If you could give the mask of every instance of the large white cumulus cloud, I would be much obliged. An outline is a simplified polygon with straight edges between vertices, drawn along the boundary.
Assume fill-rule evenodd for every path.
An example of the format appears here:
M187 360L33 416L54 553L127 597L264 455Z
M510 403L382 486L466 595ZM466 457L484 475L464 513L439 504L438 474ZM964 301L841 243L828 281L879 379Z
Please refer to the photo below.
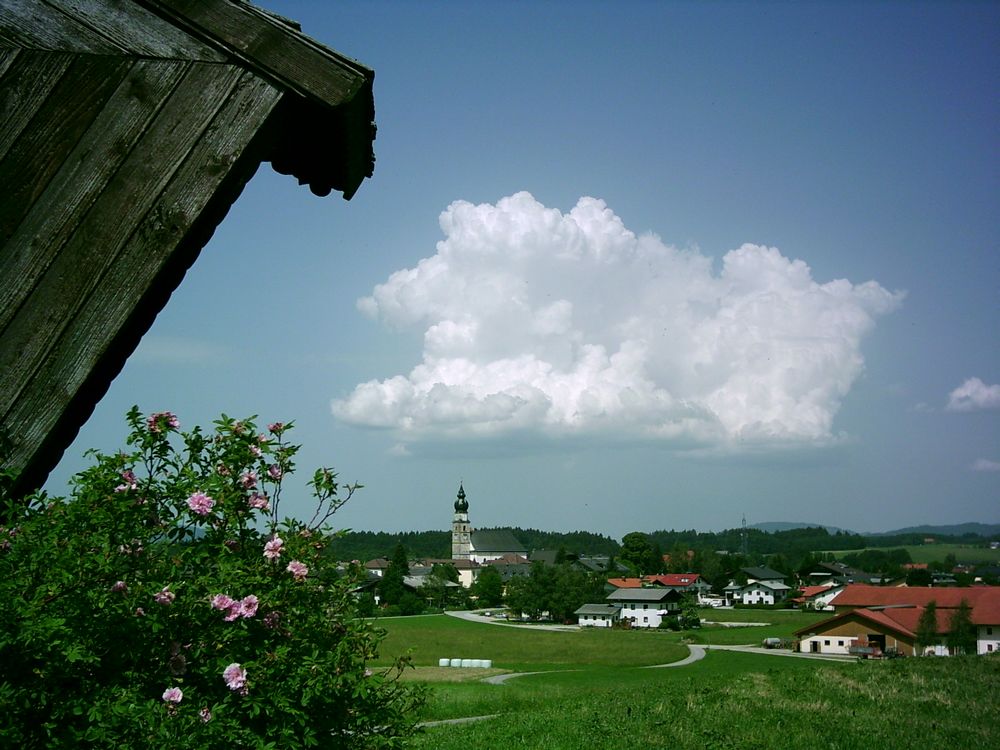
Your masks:
M863 368L860 341L879 315L893 310L903 298L872 281L857 285L842 279L818 284L805 263L785 257L777 249L748 244L726 254L717 273L710 259L695 251L672 248L653 235L637 236L600 200L584 196L568 214L545 207L524 191L488 206L456 201L439 217L444 236L434 255L396 273L357 304L362 311L394 327L420 327L424 337L423 361L408 374L359 384L348 397L332 402L334 415L349 423L395 429L403 440L500 434L518 431L674 440L704 446L764 445L829 441L838 406Z

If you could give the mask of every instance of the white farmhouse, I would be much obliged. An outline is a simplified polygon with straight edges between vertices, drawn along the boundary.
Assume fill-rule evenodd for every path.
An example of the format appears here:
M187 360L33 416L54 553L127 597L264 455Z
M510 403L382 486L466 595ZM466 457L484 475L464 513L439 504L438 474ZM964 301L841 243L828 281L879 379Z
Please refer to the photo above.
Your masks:
M620 605L620 620L630 620L633 627L644 627L655 628L659 626L663 618L679 612L681 594L674 589L656 588L641 588L635 589L621 588L609 594L606 599L611 605Z
M612 604L585 604L574 612L578 617L578 624L582 627L612 627L620 618L621 606Z

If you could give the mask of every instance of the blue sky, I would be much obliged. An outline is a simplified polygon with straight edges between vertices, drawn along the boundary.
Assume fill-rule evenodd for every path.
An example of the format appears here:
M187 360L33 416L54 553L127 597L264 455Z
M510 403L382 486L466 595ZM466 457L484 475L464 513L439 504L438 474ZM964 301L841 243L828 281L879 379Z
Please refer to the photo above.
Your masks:
M716 529L772 520L820 522L867 532L919 523L1000 522L1000 258L998 236L998 6L984 3L330 3L268 1L260 4L301 23L305 33L376 70L376 172L351 201L318 197L263 165L50 479L48 489L59 492L89 446L111 450L121 444L127 407L175 411L184 425L207 424L220 413L296 422L302 474L324 464L367 486L336 517L342 527L391 531L447 528L458 482L464 481L473 523L622 534L664 528ZM309 511L304 495L283 505L301 516Z

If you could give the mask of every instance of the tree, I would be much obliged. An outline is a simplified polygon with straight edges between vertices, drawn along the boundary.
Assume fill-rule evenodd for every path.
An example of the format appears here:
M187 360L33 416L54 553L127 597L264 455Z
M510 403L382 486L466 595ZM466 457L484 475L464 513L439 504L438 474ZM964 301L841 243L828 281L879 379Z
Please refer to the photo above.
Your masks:
M915 568L908 571L906 577L906 582L907 586L912 586L927 587L932 585L933 581L932 575L928 569L924 568Z
M500 605L503 599L503 583L501 575L495 566L487 565L481 569L469 592L477 598L479 605L494 607Z
M17 529L0 529L0 715L0 743L5 747L37 747L306 748L323 739L327 746L367 748L395 746L412 733L420 694L397 678L402 667L370 670L381 636L372 622L358 615L355 595L360 567L343 572L325 551L334 535L326 520L358 487L339 485L331 469L319 469L311 481L317 511L310 523L277 517L277 506L297 448L284 440L289 426L274 422L260 435L252 421L222 417L207 435L198 428L181 434L176 416L162 411L146 418L134 408L129 414L130 431L126 451L94 455L95 464L75 478L70 500L37 494L23 502L0 493L0 509L17 515Z
M918 620L916 630L916 643L919 654L923 654L927 649L937 645L938 640L936 606L936 602L932 599L923 609Z
M390 561L378 585L382 603L386 605L398 605L405 591L404 584L405 577L409 575L409 565L406 551L401 542L397 543Z
M976 630L971 617L971 607L966 599L962 599L958 608L952 613L949 623L949 631L946 637L947 646L952 654L976 654Z
M658 562L655 558L654 552L648 536L641 532L631 532L622 538L622 549L619 558L627 564L639 575L643 575L657 569L662 561Z

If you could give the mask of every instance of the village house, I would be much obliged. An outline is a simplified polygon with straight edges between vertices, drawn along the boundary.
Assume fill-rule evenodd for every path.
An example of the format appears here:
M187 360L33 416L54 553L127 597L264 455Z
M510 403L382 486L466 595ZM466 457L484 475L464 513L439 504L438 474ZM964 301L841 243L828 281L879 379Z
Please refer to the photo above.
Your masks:
M827 610L831 611L835 608L829 603L845 588L845 584L805 586L800 589L800 595L792 598L791 601L801 609L813 609L818 611Z
M747 578L747 584L740 584L732 580L723 590L727 606L735 603L761 605L772 605L785 599L791 589L784 582L785 574L766 567L745 567L740 570Z
M699 603L703 603L704 598L710 594L711 586L698 573L684 573L680 574L653 574L640 577L610 578L607 583L611 589L628 588L655 588L672 589L682 593L691 593L696 597Z
M605 599L612 605L621 605L619 619L631 621L632 627L657 628L665 617L679 613L681 594L674 589L656 588L621 588L610 593Z
M947 655L944 639L949 630L952 616L964 600L970 608L971 620L976 630L976 653L985 654L1000 651L1000 587L884 587L856 584L848 586L830 602L837 613L831 618L796 631L800 652L849 654L851 647L876 648L881 652L892 650L904 655L913 655L917 650L917 625L926 606L932 601L936 604L937 631L940 640L932 649L934 654Z
M578 617L578 622L581 627L612 627L620 618L621 606L614 604L585 604L574 612Z

